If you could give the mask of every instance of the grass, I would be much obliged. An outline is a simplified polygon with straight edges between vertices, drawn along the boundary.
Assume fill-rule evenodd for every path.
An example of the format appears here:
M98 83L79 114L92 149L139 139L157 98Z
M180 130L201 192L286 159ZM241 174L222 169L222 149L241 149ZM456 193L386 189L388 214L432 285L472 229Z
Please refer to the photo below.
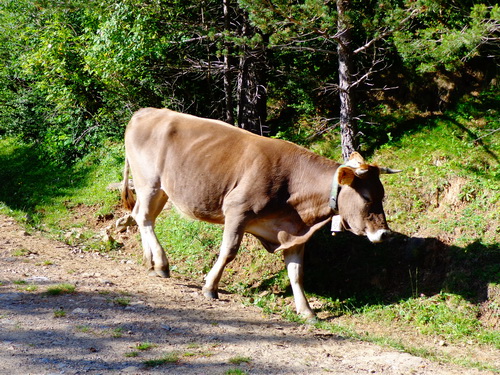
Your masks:
M49 287L46 291L46 294L51 296L55 296L65 294L69 294L74 293L76 289L76 285L66 283L62 283L54 286Z
M225 375L245 375L248 374L244 371L240 369L230 369L225 372Z
M251 362L251 357L237 356L229 359L229 363L231 364L240 365L244 363L247 364Z
M24 249L18 249L11 252L12 256L19 257L25 257L30 255L31 253L28 249Z
M102 215L112 212L118 199L118 192L105 189L109 183L119 181L123 164L123 146L110 145L78 162L71 166L52 163L48 160L39 158L36 148L15 138L0 138L0 178L3 182L0 192L0 211L35 229L48 231L53 235L64 240L64 234L71 229L65 223L71 223L67 219L72 209L82 204L97 207L95 215Z
M54 318L61 318L66 316L67 314L65 310L61 309L56 309L58 310L54 310Z
M109 331L109 335L114 338L118 338L122 337L125 330L121 327L117 327L112 329L107 330L108 333Z
M33 284L28 284L30 285L22 286L23 287L19 286L16 288L19 290L29 292L34 292L38 290L38 286Z
M138 343L136 346L137 349L141 351L145 351L150 350L155 347L157 345L149 342L141 342L143 343Z
M117 297L113 299L112 298L112 302L117 305L122 306L126 306L130 305L131 299L128 297Z
M305 263L305 289L318 307L318 315L326 317L317 325L338 335L374 342L435 360L457 363L465 367L490 368L489 364L471 358L464 361L440 349L412 343L412 337L427 342L443 342L467 349L484 347L498 349L500 340L497 330L483 319L485 315L500 318L500 300L486 298L488 285L499 284L500 277L500 132L492 133L499 125L500 99L496 93L489 92L462 102L454 111L432 116L400 110L381 109L380 121L390 134L372 133L379 143L365 145L364 155L378 164L404 170L401 174L382 176L386 192L385 208L390 227L401 234L386 244L374 245L346 233L332 238L327 230L317 233L307 247ZM107 191L106 186L121 179L123 146L110 144L104 149L71 166L54 165L39 158L30 146L10 137L0 140L0 178L4 183L0 192L0 212L14 217L28 227L62 239L76 226L86 225L67 218L81 205L94 207L95 216L113 212L119 201L118 193ZM249 240L242 247L236 261L230 265L221 282L222 288L231 292L244 294L247 302L261 307L265 313L278 314L289 320L302 321L295 314L286 272L279 256L268 254ZM216 259L222 235L221 227L184 219L174 211L162 213L158 220L157 233L169 256L172 271L201 281ZM332 143L318 142L311 148L325 155L339 154L337 148L332 152ZM94 235L90 232L79 239L72 235L68 240L88 245ZM151 368L169 362L164 357L150 363ZM56 288L53 294L72 293L76 290ZM26 257L29 250L20 249L14 256ZM124 298L119 304L125 306L131 301ZM171 359L179 360L179 355L170 354Z
M90 326L86 325L78 325L75 327L77 331L84 333L88 333L93 331L92 330Z
M147 367L158 367L167 364L175 364L179 362L179 357L178 353L172 352L171 353L167 353L165 354L161 357L156 359L152 359L143 361L143 365Z
M480 344L492 345L500 350L500 331L489 331L482 326L478 318L479 314L479 308L462 297L454 294L442 293L431 297L411 298L392 305L368 306L361 314L372 321L381 322L389 327L393 324L402 324L409 327L424 335L434 335L452 343L456 343L473 340Z

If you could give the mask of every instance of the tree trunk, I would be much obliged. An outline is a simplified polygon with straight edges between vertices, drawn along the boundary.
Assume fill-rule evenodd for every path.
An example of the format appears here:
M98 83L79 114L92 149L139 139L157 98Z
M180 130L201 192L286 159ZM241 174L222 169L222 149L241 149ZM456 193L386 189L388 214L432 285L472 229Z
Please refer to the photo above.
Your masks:
M237 82L237 126L257 134L264 135L268 135L269 131L266 125L267 111L267 99L266 84L267 80L266 71L267 61L265 44L256 49L252 49L247 46L244 46L241 54ZM242 35L247 36L254 31L245 20L243 23Z
M350 4L350 0L337 0L338 24L338 48L337 46L338 55L340 111L340 125L341 135L342 155L345 161L347 161L352 152L356 151L358 147L357 140L357 126L355 116L355 108L354 97L352 89L352 74L353 54L351 48L352 41L351 34L351 27L347 11Z
M232 82L231 78L230 51L230 43L226 41L224 44L224 64L223 81L225 100L225 121L230 124L234 125L233 102ZM224 26L225 31L229 31L230 27L230 18L229 14L230 8L230 0L223 0L223 4Z

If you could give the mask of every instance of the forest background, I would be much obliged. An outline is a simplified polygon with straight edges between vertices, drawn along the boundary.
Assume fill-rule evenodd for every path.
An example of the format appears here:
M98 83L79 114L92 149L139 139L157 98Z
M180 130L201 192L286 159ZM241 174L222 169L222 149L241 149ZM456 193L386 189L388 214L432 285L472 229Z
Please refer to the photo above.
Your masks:
M109 140L121 140L125 126L132 113L140 107L165 107L200 116L220 119L257 133L285 138L306 145L317 139L335 139L345 159L355 149L370 153L373 149L410 128L395 123L395 116L409 120L416 115L438 113L454 105L463 95L486 90L497 77L500 9L496 1L448 0L299 1L281 0L209 0L201 1L153 0L97 1L63 0L53 1L3 0L0 6L0 134L15 135L39 147L43 155L58 162L70 163Z

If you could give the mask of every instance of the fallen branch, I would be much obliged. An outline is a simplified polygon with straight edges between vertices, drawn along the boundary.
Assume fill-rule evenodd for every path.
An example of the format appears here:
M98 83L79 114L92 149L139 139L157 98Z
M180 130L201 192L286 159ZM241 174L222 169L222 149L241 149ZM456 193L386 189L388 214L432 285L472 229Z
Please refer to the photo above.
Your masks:
M500 131L500 128L498 128L494 130L474 140L474 142L476 142L480 140L497 132Z

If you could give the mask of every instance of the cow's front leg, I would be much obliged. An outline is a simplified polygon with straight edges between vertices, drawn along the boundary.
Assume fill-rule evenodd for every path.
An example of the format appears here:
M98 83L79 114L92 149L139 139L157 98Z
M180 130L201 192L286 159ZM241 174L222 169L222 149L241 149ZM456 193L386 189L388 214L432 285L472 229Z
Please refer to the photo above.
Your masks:
M303 269L304 249L304 245L298 245L284 251L284 257L294 297L297 313L306 318L314 318L315 314L310 307L306 298L303 287Z
M240 225L230 224L226 222L223 235L223 239L218 259L206 277L206 281L202 291L205 297L213 299L218 299L218 286L225 266L229 263L236 257L243 235L243 230Z

